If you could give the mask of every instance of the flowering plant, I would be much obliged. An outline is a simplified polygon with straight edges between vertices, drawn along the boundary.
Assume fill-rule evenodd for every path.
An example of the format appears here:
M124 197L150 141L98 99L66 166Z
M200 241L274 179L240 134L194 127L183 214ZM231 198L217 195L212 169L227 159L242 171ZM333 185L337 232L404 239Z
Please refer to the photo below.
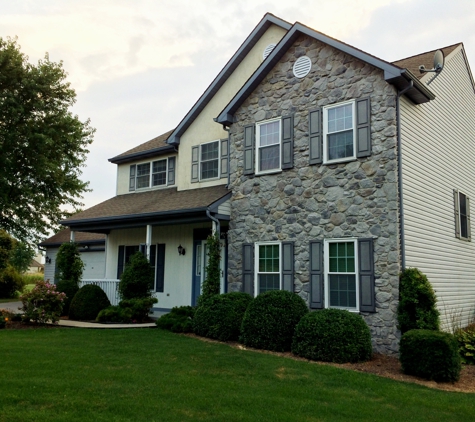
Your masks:
M47 282L42 281L37 283L31 292L22 295L20 298L23 304L22 308L18 308L24 312L23 319L27 321L33 320L32 321L40 323L45 323L51 320L51 322L56 323L60 318L63 306L63 303L66 297L65 293L59 292L56 291L56 286Z

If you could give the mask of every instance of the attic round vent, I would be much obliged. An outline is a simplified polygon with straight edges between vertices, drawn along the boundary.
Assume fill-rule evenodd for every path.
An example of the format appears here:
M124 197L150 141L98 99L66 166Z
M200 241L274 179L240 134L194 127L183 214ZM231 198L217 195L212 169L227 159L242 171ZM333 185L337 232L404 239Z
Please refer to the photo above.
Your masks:
M294 75L298 78L302 78L304 77L310 72L312 64L310 58L306 56L303 56L298 58L296 62L294 63L293 70Z
M270 44L264 49L263 56L263 60L265 60L268 55L269 55L276 45L277 44Z

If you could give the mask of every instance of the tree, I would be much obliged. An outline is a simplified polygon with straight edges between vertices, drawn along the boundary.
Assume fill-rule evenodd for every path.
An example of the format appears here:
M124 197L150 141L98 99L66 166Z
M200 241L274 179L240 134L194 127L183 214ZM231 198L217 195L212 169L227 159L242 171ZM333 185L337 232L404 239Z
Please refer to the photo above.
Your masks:
M11 251L14 245L14 239L4 230L0 229L0 272L6 268L9 262Z
M154 275L153 270L147 258L141 253L141 252L137 252L131 256L130 260L121 276L119 284L119 293L122 300L147 298L151 297L151 290L153 287Z
M28 62L28 57L22 53L16 39L0 39L0 226L17 239L24 241L29 240L35 242L57 228L57 223L68 215L63 208L77 209L82 204L78 201L87 190L88 183L80 180L89 145L92 141L94 130L88 120L81 122L77 116L73 116L69 110L76 100L75 92L67 81L62 62L56 63L50 61L47 55L35 65Z
M10 263L19 273L23 273L27 271L35 255L35 250L29 245L27 243L18 241L15 244L11 252L10 257Z

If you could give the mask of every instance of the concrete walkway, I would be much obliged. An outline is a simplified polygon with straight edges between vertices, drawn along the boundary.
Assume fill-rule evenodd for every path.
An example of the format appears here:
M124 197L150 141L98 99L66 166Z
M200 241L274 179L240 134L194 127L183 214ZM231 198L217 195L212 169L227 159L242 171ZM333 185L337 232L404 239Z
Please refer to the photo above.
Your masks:
M23 306L23 305L21 301L16 301L18 302L12 302L0 303L0 309L3 309L8 310L14 313L21 313L18 308Z

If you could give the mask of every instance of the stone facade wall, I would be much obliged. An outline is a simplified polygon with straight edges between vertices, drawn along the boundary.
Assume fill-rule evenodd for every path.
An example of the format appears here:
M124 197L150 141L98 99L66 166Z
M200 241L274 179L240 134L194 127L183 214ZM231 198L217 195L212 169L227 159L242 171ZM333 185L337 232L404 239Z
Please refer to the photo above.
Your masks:
M399 333L397 329L396 311L398 298L399 251L398 216L396 96L395 89L384 81L382 71L311 38L303 35L289 50L235 114L236 122L230 129L231 139L230 151L231 219L228 235L229 244L228 291L241 291L242 243L262 241L294 241L295 274L294 290L309 303L309 241L330 238L358 237L374 239L375 282L377 312L363 315L371 330L375 350L388 354L397 353ZM308 112L316 107L369 96L371 101L372 156L347 163L309 166ZM258 176L243 176L243 146L244 126L266 119L289 115L294 114L294 168L274 174ZM312 70L305 78L297 79L292 72L292 66L296 59L304 54L312 59Z

